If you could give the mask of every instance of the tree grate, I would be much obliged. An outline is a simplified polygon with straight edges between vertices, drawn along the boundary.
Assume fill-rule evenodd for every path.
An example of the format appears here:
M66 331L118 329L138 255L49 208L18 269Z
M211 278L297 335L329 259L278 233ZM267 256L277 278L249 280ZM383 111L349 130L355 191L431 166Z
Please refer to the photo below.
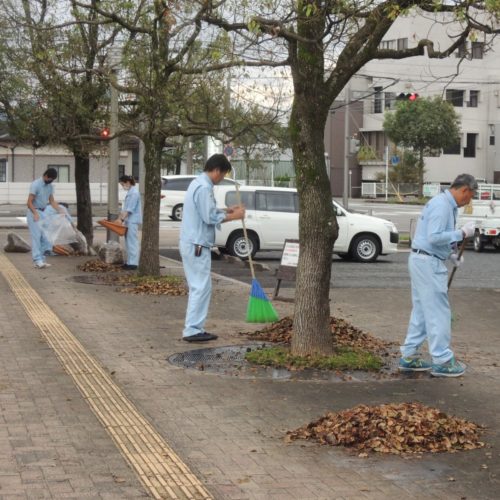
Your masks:
M298 370L289 370L285 368L277 368L254 365L247 362L244 357L248 352L267 347L274 344L260 342L252 344L196 349L171 355L167 361L178 367L246 379L264 378L279 380L339 382L383 381L412 378L428 378L428 374L416 373L407 374L399 372L397 368L398 358L387 359L385 368L378 373L357 371L345 372L312 369Z

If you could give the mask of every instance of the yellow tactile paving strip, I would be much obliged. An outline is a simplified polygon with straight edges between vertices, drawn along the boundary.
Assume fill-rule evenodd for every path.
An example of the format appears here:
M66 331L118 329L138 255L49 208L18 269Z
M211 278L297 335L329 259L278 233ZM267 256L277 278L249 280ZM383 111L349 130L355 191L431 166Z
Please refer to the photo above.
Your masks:
M152 426L140 413L115 383L54 313L8 259L0 252L0 271L4 276L12 290L25 309L32 322L40 329L47 342L51 346L93 411L112 438L120 451L136 472L147 491L156 499L211 499L212 497L199 480L189 469Z

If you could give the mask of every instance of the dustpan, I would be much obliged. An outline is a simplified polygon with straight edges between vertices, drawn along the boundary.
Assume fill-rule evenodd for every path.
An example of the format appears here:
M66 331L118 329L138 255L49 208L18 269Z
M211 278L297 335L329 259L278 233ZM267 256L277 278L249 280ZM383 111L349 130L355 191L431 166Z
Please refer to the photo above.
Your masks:
M99 224L121 236L125 235L127 231L127 227L119 223L114 222L106 219L104 219L97 221Z
M62 245L54 245L52 249L53 252L59 255L66 256L67 256L71 255L70 251Z

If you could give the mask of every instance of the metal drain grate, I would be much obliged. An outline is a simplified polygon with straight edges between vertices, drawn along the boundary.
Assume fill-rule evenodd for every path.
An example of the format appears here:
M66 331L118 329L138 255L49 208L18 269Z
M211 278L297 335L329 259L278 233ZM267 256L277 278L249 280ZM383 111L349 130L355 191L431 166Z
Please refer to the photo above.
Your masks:
M245 355L253 350L256 350L266 346L266 344L252 344L254 345L230 346L211 348L198 349L180 353L176 353L168 358L169 362L175 365L187 368L199 368L201 364L205 368L238 364L240 365L245 363Z
M65 279L68 281L85 284L98 285L119 286L123 287L129 285L125 283L121 283L114 281L114 277L118 275L114 275L110 274L105 275L91 274L83 275L71 276Z

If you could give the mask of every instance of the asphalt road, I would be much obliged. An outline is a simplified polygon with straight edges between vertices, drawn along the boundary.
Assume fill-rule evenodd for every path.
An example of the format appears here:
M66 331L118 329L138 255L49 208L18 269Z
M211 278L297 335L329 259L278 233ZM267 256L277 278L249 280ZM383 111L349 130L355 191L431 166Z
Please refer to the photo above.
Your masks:
M335 256L332 259L332 288L410 288L407 267L408 249L397 254L380 257L375 263L365 264L346 262ZM464 255L466 264L456 272L453 283L453 288L481 289L500 289L500 253L489 247L482 253L477 253L468 248ZM422 207L406 206L359 200L350 200L349 209L385 218L393 221L400 231L408 231L411 224L415 222ZM177 249L180 223L162 219L160 223L160 254L181 261ZM272 270L258 272L257 276L261 284L267 288L273 288L276 283L275 272L280 263L281 252L262 252L257 254L256 261L267 265ZM223 260L213 260L213 271L250 284L251 279L249 269ZM24 212L24 207L1 206L0 225L9 225L10 220L21 226L26 225L18 219ZM282 282L281 288L294 287L294 283Z
M380 257L375 263L365 264L345 261L336 256L332 257L332 271L331 288L396 288L409 289L410 285L407 267L408 250L403 250L395 254ZM471 249L464 252L464 265L455 272L452 288L487 289L500 289L500 252L490 249L478 254ZM261 252L256 255L255 261L269 266L270 271L261 271L257 273L257 278L264 288L273 288L276 283L275 272L280 264L281 252ZM247 283L251 283L250 269L214 257L212 264L213 272ZM177 260L181 260L178 251L173 248L165 248L160 251L161 255ZM295 287L293 282L282 282L281 288Z

